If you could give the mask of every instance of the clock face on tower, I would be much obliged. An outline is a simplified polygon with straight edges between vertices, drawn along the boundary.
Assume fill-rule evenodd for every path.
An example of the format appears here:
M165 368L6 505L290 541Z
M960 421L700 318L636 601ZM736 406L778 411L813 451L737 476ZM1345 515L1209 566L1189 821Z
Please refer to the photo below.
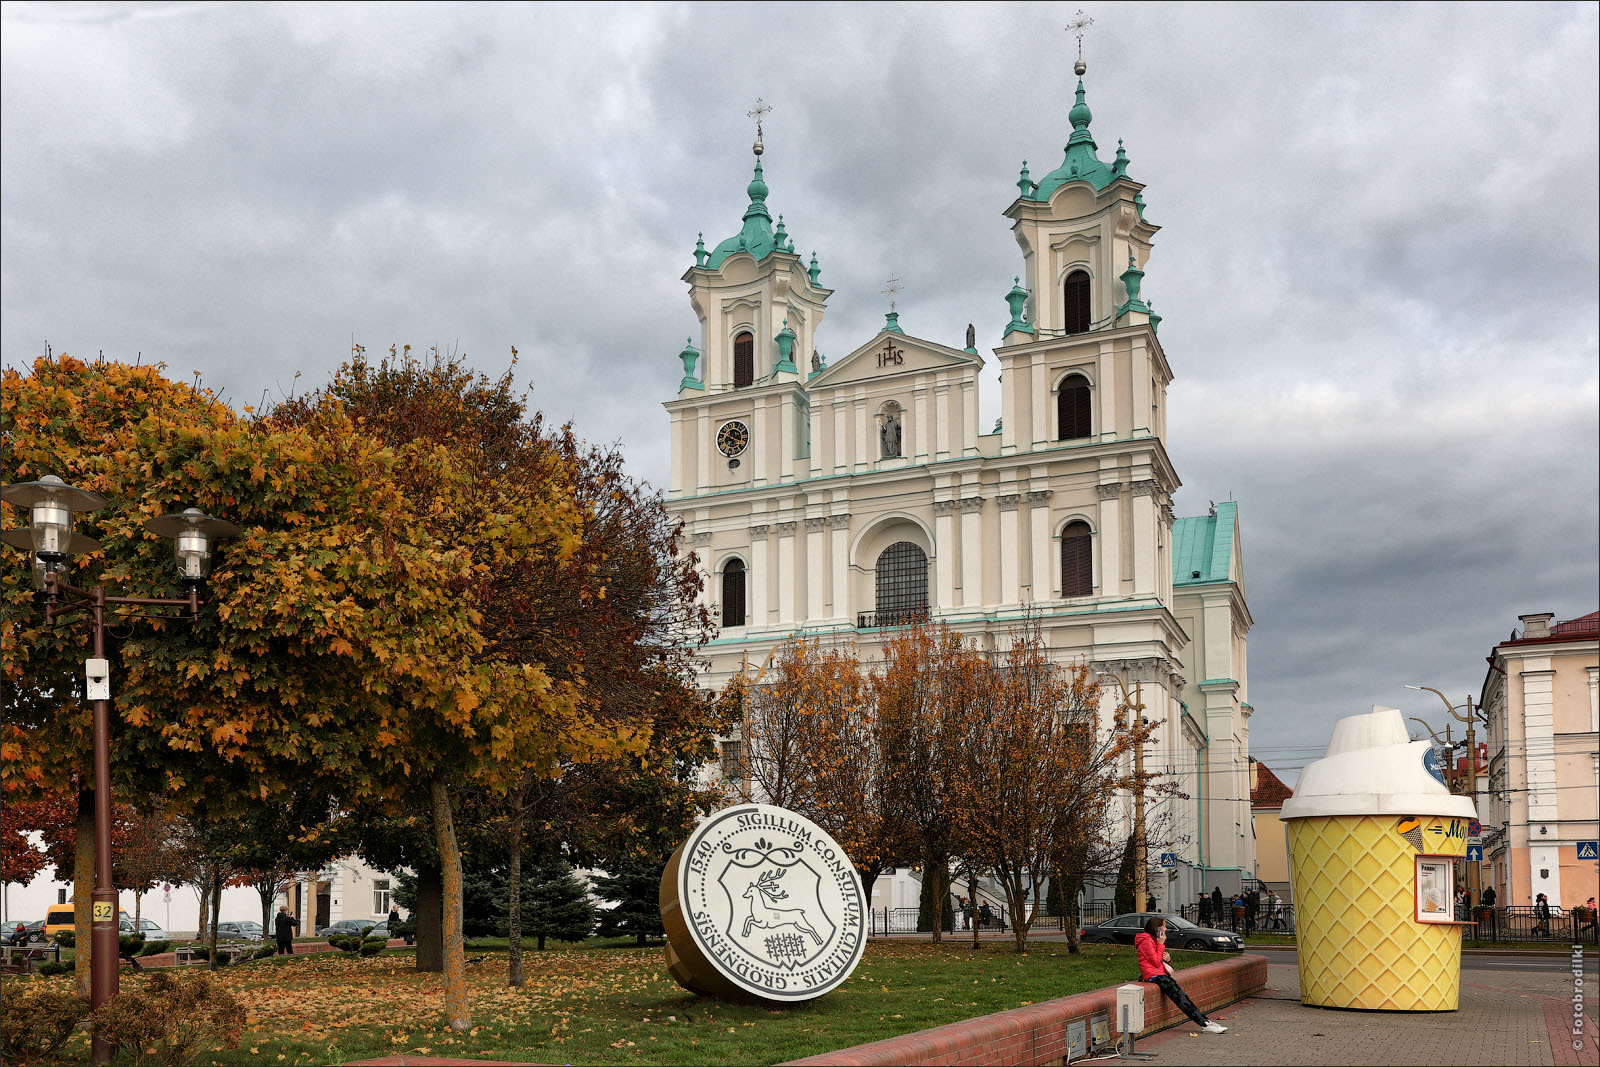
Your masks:
M727 422L719 429L716 441L719 451L725 456L731 458L740 455L747 447L749 440L749 428L742 422L736 420Z

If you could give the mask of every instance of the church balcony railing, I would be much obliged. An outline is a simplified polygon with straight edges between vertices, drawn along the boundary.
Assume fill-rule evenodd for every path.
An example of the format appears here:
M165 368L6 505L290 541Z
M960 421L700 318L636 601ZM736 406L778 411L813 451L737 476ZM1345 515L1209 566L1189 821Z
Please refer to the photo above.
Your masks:
M917 608L863 613L857 613L856 629L872 629L905 626L927 618L927 608Z

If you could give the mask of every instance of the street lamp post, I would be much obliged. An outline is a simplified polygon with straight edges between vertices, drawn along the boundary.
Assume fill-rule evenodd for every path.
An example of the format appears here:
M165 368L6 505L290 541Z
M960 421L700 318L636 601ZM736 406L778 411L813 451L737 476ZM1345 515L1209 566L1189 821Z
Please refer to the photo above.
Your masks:
M1468 696L1464 705L1467 714L1461 715L1458 710L1440 690L1430 687L1406 684L1404 688L1432 692L1440 698L1453 718L1466 724L1467 772L1467 795L1471 797L1475 805L1477 801L1476 786L1477 773L1476 768L1477 757L1475 741L1475 726L1479 709L1474 708L1472 697ZM1481 863L1467 863L1468 884L1474 903L1480 899Z
M118 987L119 930L111 848L112 796L110 777L110 670L105 648L105 618L108 607L123 605L138 607L187 607L192 620L199 619L200 590L210 569L212 540L237 534L238 528L193 508L147 521L145 530L174 539L176 564L187 595L182 598L110 597L102 584L84 590L67 581L69 556L100 549L99 542L72 531L73 513L100 509L108 502L102 495L70 486L52 474L38 481L0 486L0 499L30 511L29 527L0 533L3 542L31 552L35 589L43 594L47 627L69 614L84 610L90 619L92 656L85 663L87 697L92 703L96 857L91 920L91 1007L97 1009L116 995ZM94 1063L109 1063L114 1048L96 1035L93 1042Z
M1134 752L1134 890L1136 911L1145 911L1148 897L1147 852L1145 806L1144 753L1144 737L1139 735ZM1137 720L1136 730L1143 730L1145 706L1142 700L1142 681L1135 681L1133 691L1130 695L1126 679L1110 672L1101 672L1103 676L1116 682L1122 694L1124 704Z

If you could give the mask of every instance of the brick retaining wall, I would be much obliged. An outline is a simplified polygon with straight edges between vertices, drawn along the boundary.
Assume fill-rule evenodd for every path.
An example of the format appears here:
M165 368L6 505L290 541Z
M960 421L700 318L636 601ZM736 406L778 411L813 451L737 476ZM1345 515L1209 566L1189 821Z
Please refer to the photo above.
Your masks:
M794 1065L852 1065L894 1067L901 1065L1061 1065L1067 1054L1067 1024L1101 1013L1111 1015L1113 1036L1117 1034L1116 990L1114 986L971 1019L790 1062ZM1184 969L1176 974L1180 983L1203 1012L1210 1012L1263 990L1267 981L1267 958L1248 954ZM1187 1020L1153 985L1145 986L1145 1026L1141 1036Z

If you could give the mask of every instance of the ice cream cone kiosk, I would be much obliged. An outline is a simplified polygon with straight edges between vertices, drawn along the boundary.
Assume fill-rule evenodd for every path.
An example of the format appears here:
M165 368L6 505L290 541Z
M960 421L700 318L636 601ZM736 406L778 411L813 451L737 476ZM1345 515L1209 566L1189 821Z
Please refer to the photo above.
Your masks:
M1471 924L1455 920L1455 864L1466 854L1469 822L1477 816L1471 798L1450 794L1430 742L1409 740L1399 709L1375 706L1371 713L1347 717L1336 723L1325 756L1302 770L1293 796L1283 803L1281 819L1286 824L1303 1004L1320 1007L1399 1011L1451 1011L1458 1008L1462 930Z

